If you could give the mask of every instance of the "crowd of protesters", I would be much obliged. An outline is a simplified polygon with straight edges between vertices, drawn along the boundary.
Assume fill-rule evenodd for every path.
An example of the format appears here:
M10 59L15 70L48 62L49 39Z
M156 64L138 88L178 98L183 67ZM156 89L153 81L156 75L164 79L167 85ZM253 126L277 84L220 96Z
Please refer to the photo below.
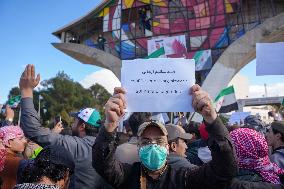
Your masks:
M117 128L126 108L125 91L122 87L115 88L113 96L105 103L105 120L101 120L101 116L96 109L83 107L79 112L70 112L70 116L74 117L74 121L69 132L64 131L61 120L55 122L54 128L46 128L41 125L40 119L34 107L33 100L33 90L38 84L40 80L40 75L35 76L35 69L33 65L27 65L20 79L19 85L21 92L21 119L19 125L13 125L14 111L6 105L5 118L1 123L0 132L0 185L2 189L25 189L29 188L36 189L46 188L57 189L77 188L82 189L107 189L118 188L161 189L165 188L218 189L224 188L229 189L284 188L284 122L276 118L267 128L257 116L248 116L242 125L225 126L216 112L208 93L204 91L197 85L192 86L189 92L192 97L192 107L203 116L203 123L188 122L185 115L181 114L175 124L163 123L153 118L151 112L133 112L124 123L128 130L128 138L126 142L118 137Z

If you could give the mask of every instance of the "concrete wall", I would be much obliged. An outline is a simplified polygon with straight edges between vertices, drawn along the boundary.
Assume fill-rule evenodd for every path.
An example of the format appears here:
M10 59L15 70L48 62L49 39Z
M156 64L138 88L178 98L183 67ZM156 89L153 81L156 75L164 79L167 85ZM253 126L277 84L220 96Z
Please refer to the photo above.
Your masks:
M225 88L237 72L256 57L255 48L256 43L267 42L275 42L284 41L284 12L274 17L270 18L250 31L249 31L244 35L229 46L220 57L214 65L207 77L203 83L202 87L209 92L209 93L214 99L221 89Z
M244 99L248 97L249 95L249 82L248 78L242 75L238 74L236 74L229 84L228 85L228 86L232 85L234 86L235 94L237 99Z

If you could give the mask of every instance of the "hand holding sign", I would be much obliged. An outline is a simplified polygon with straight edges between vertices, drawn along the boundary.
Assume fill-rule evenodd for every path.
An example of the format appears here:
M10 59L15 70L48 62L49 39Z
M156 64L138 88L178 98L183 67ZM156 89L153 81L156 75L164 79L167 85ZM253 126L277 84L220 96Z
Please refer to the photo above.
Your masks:
M114 89L114 95L111 97L110 98L105 105L105 114L106 118L105 127L108 132L113 132L117 127L121 117L124 115L124 110L126 107L125 95L125 91L123 88L119 87L118 87Z
M114 89L114 94L107 102L105 106L105 112L106 118L105 127L108 132L112 132L116 129L121 118L124 114L125 113L126 103L125 96L126 92L124 88L118 87ZM189 99L189 95L192 95L193 100L192 101L193 108L194 108L196 112L200 113L202 115L206 122L211 123L216 119L217 115L217 114L212 103L212 101L207 92L201 90L201 88L199 85L195 84L190 89L190 91L188 97Z
M199 85L196 84L192 86L190 90L190 94L192 95L192 104L195 111L201 114L206 122L211 124L217 117L217 114L213 105L212 101L207 92L203 91Z

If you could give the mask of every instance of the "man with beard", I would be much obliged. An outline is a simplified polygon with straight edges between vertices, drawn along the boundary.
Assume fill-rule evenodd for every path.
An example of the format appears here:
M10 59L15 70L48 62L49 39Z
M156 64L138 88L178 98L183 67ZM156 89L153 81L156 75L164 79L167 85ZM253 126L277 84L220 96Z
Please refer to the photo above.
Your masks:
M83 189L94 188L98 188L102 189L111 187L95 172L92 166L92 146L96 138L92 135L94 130L93 127L100 127L100 115L95 109L87 108L83 109L77 113L71 115L75 116L75 121L72 127L73 132L76 136L63 135L53 132L49 129L41 126L40 119L34 107L33 100L33 90L38 84L40 80L40 76L35 77L35 70L34 65L27 65L25 70L22 75L19 83L22 97L21 102L21 126L27 138L28 138L43 147L50 145L61 145L71 153L75 162L75 166L74 175L71 179L70 186L69 188L78 188Z

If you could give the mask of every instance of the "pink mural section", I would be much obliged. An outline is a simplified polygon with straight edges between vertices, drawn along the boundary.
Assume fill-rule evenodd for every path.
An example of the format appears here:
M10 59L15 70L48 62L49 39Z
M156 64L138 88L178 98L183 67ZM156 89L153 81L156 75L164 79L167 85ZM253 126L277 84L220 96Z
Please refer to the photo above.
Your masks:
M165 0L117 0L109 6L104 7L98 16L103 18L103 31L106 36L108 46L118 54L122 58L135 58L135 53L140 55L147 54L147 41L153 37L184 35L186 36L186 42L185 53L183 49L181 53L177 52L177 53L169 56L174 57L178 57L182 56L193 57L195 52L202 50L210 49L223 48L230 44L227 33L228 31L226 20L226 15L234 12L240 0L177 0L173 1ZM150 13L146 16L151 18L151 28L150 35L142 32L138 20L121 23L121 17L123 13L127 9L135 11L148 6L146 5L151 5ZM177 49L180 49L179 44L177 43L172 45Z

